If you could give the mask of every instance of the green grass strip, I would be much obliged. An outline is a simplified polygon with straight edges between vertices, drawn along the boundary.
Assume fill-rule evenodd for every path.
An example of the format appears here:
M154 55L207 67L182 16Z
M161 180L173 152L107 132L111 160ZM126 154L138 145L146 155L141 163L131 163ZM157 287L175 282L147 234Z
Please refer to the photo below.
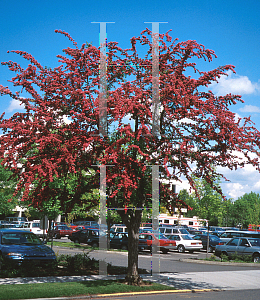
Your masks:
M57 246L69 248L84 249L90 249L88 250L94 249L90 246L85 244L76 244L73 242L67 242L57 241L53 241L53 246ZM51 242L47 242L47 245L50 246L51 246Z
M166 286L156 283L151 283L151 285L141 286L130 286L120 282L113 280L98 280L94 281L71 282L63 283L47 283L27 284L5 285L0 286L0 300L23 299L42 298L65 297L85 295L108 294L128 292L160 291L163 290L172 290L175 288Z

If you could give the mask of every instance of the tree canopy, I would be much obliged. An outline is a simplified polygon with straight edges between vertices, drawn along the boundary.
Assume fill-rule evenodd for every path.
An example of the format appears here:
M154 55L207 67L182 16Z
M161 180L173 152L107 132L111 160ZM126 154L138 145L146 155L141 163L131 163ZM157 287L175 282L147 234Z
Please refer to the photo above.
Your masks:
M29 200L34 206L39 207L52 196L56 188L51 186L55 178L59 179L76 174L78 183L74 189L76 195L71 203L79 201L80 195L90 188L99 187L99 165L106 165L107 203L121 209L128 205L142 209L151 202L151 166L160 166L160 178L178 180L181 176L185 177L199 197L193 175L204 180L221 194L219 186L214 184L215 179L222 175L217 172L216 165L233 169L252 163L259 171L259 131L254 128L250 118L238 119L229 107L242 100L240 96L231 94L216 96L209 90L209 86L230 70L234 72L234 65L221 66L210 71L198 70L196 62L201 59L209 62L216 57L215 53L194 41L179 42L171 39L170 33L155 35L147 28L140 35L131 39L131 46L128 50L120 48L117 42L108 42L106 57L106 112L108 131L107 135L100 134L100 117L102 112L100 92L100 67L101 49L87 43L79 47L67 32L57 31L67 36L74 46L63 49L64 55L57 55L60 65L55 68L44 68L32 55L22 51L12 51L28 60L28 66L25 70L17 63L11 61L2 63L17 74L10 81L18 91L13 92L9 87L0 86L0 95L8 95L24 104L25 112L15 114L6 120L2 114L0 121L0 127L4 132L0 137L2 164L8 166L20 179L17 190L25 189L21 200ZM138 230L141 219L141 210L118 211L129 230L129 241L135 250L129 252L130 275L137 272L137 259ZM175 206L183 204L171 190L161 184L160 191L160 201L170 210ZM96 170L91 185L86 186L82 184L84 180L82 171L88 173L92 169ZM154 88L158 84L159 93L159 105L154 103ZM158 113L158 127L154 131L155 109ZM155 57L158 61L158 76L154 75ZM60 194L60 201L65 203L67 194ZM145 53L142 57L139 51L140 46ZM158 45L158 58L155 54Z

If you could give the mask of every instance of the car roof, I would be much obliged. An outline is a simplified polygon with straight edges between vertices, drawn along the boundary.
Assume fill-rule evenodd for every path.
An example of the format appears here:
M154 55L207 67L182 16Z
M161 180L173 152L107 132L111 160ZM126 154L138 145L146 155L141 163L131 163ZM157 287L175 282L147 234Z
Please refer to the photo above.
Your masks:
M2 228L1 230L0 228L0 233L20 233L18 232L27 233L32 233L29 231L24 230L9 228Z

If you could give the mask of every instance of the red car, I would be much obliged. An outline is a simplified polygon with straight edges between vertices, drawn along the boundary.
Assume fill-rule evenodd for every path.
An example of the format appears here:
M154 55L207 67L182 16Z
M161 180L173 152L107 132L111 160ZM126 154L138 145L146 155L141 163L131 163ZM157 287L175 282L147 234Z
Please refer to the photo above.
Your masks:
M146 242L149 247L150 251L152 250L152 246L153 244L159 247L160 251L161 251L165 254L171 250L177 249L176 248L176 241L170 240L160 233L143 233L144 239L146 239Z
M62 237L67 237L72 235L73 230L66 225L58 225L53 228L55 229L50 230L48 233L48 238L52 238L52 237L56 239L60 239Z

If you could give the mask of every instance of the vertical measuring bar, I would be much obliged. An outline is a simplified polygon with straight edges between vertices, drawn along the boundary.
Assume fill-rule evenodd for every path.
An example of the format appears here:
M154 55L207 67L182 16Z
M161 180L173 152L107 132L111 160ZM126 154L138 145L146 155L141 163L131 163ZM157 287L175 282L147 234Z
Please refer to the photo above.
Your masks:
M99 68L100 70L99 91L99 135L103 136L103 137L107 135L108 133L107 110L107 81L106 74L107 70L106 51L107 34L106 29L106 24L109 23L116 23L114 22L91 22L94 23L99 23L100 25L99 43L100 45L100 64Z
M159 24L162 23L169 23L167 22L143 22L146 23L152 23L152 133L153 135L158 137L160 134L160 100L159 95L160 97L159 90Z
M159 231L159 218L158 220L159 212L159 166L157 165L152 165L152 228ZM153 240L152 245L152 275L154 276L159 275L160 271L160 256L159 252L160 248L159 245L155 245L155 240Z
M99 229L99 249L106 250L107 252L107 244L106 217L106 166L101 164L100 169L100 208ZM99 263L99 275L103 275L107 276L107 263L104 261L100 260Z
M106 23L116 23L114 22L90 22L93 23L99 23L100 25L99 39L100 51L100 64L99 69L100 69L99 92L99 135L106 136L108 131L107 112L107 83L106 74L107 70L106 55L106 44L107 40ZM106 166L102 165L100 168L100 203L99 236L99 248L107 250L106 215ZM99 274L107 276L107 265L105 261L99 260Z

